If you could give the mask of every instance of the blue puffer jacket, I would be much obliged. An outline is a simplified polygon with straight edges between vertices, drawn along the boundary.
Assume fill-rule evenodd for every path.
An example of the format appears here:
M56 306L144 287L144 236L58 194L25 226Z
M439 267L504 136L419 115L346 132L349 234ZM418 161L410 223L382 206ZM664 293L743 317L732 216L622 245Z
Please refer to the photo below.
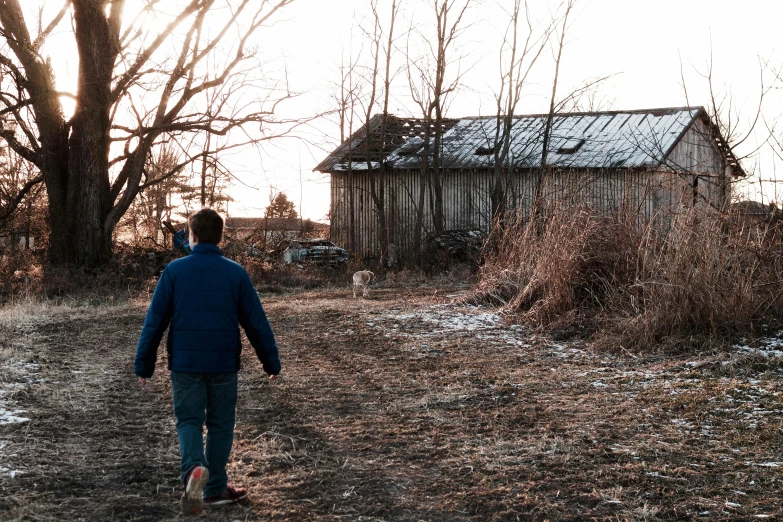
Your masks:
M171 322L167 343L169 369L176 372L195 373L229 373L239 371L241 347L239 325L244 329L267 374L278 374L281 368L277 347L273 333L256 291L242 266L223 257L215 244L195 244L192 255L171 262L161 274L140 335L133 369L138 377L150 378L154 371L158 348L164 332Z

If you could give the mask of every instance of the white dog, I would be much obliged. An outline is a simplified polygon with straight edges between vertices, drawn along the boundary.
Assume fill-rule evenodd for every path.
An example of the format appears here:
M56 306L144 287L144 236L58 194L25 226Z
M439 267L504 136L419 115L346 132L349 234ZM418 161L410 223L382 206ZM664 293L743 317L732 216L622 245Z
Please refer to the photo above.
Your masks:
M374 273L370 271L357 271L353 276L353 297L356 298L356 293L358 288L363 286L363 297L368 297L369 293L369 285L373 283L374 277Z

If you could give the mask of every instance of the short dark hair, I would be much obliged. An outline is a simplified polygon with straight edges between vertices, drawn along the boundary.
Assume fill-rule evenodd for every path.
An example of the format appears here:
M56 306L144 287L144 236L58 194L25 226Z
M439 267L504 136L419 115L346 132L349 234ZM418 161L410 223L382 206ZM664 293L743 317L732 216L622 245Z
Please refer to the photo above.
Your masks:
M189 226L198 243L203 243L218 244L222 238L224 222L220 215L212 209L205 208L192 215L189 219Z

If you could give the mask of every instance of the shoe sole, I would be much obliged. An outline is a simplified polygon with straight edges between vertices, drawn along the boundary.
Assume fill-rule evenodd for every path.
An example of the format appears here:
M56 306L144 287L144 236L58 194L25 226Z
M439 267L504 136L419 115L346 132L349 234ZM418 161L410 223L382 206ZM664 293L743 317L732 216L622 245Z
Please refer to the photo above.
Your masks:
M183 514L198 514L203 508L203 497L202 499L203 490L209 478L209 473L207 468L200 466L193 470L187 485L185 493L181 499L181 510Z
M209 502L205 502L202 504L206 507L220 506L232 504L239 502L243 500L248 497L247 493L242 496L235 499L226 499L215 501Z

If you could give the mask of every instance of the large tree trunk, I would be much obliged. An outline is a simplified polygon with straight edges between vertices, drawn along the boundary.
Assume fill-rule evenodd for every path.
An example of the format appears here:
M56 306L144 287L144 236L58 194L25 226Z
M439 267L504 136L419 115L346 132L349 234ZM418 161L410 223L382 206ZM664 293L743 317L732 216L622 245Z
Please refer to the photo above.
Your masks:
M79 51L79 77L77 111L73 118L69 148L66 222L70 232L67 237L71 239L70 244L62 245L67 260L81 265L96 266L111 256L111 230L106 230L105 223L112 205L108 173L108 158L111 97L111 82L115 53L107 50L116 44L100 2L75 2L73 6L76 38Z

